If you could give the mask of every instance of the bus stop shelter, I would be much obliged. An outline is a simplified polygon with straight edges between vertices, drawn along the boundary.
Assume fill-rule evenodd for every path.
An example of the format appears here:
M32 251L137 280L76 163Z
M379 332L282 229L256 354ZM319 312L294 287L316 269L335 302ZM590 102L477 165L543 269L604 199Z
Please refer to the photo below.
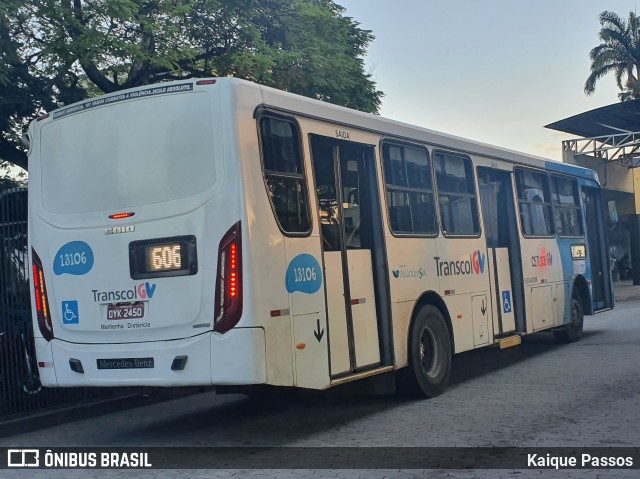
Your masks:
M563 162L594 169L598 174L603 190L604 209L609 214L602 220L606 222L607 235L612 265L624 263L625 257L631 260L633 284L640 285L640 99L613 104L588 111L557 121L545 127L569 134L573 137L563 141ZM626 272L614 266L614 279L625 276Z

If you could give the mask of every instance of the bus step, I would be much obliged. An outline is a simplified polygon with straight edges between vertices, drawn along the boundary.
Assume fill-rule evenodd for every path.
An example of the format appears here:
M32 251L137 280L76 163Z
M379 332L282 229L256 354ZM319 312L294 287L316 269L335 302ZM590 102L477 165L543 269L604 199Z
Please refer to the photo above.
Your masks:
M335 386L367 377L376 375L388 372L393 371L393 366L383 366L374 369L358 373L332 380L331 382L331 386Z
M504 338L498 340L498 344L500 349L503 349L519 345L521 344L521 336L517 335L516 335Z

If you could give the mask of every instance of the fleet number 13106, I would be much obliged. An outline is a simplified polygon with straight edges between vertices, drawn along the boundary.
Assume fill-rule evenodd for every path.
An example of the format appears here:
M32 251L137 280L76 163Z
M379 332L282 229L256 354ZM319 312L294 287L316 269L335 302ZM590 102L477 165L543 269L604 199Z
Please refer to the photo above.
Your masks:
M316 268L314 267L309 267L305 268L294 268L295 281L298 282L315 281L317 277Z

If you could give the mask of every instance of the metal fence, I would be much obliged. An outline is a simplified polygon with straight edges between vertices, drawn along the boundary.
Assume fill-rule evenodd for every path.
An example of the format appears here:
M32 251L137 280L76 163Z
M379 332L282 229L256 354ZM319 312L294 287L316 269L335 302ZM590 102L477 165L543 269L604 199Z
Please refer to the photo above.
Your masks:
M27 237L27 188L15 188L0 192L0 419L60 405L113 396L116 392L110 389L92 388L43 388L40 384L35 356L30 307L30 268L28 262Z

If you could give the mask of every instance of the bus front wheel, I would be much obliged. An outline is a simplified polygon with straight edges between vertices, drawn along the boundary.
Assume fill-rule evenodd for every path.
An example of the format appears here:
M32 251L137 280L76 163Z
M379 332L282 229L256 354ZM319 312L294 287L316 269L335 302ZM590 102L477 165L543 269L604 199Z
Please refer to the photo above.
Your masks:
M450 378L452 351L449 330L445 320L439 309L431 305L426 305L420 309L412 325L409 340L409 367L398 371L397 384L399 391L415 396L435 397L442 393L446 387Z
M555 338L560 342L569 343L575 342L581 339L583 332L584 316L582 303L578 294L574 291L571 301L571 322L567 324L560 330L554 331Z

